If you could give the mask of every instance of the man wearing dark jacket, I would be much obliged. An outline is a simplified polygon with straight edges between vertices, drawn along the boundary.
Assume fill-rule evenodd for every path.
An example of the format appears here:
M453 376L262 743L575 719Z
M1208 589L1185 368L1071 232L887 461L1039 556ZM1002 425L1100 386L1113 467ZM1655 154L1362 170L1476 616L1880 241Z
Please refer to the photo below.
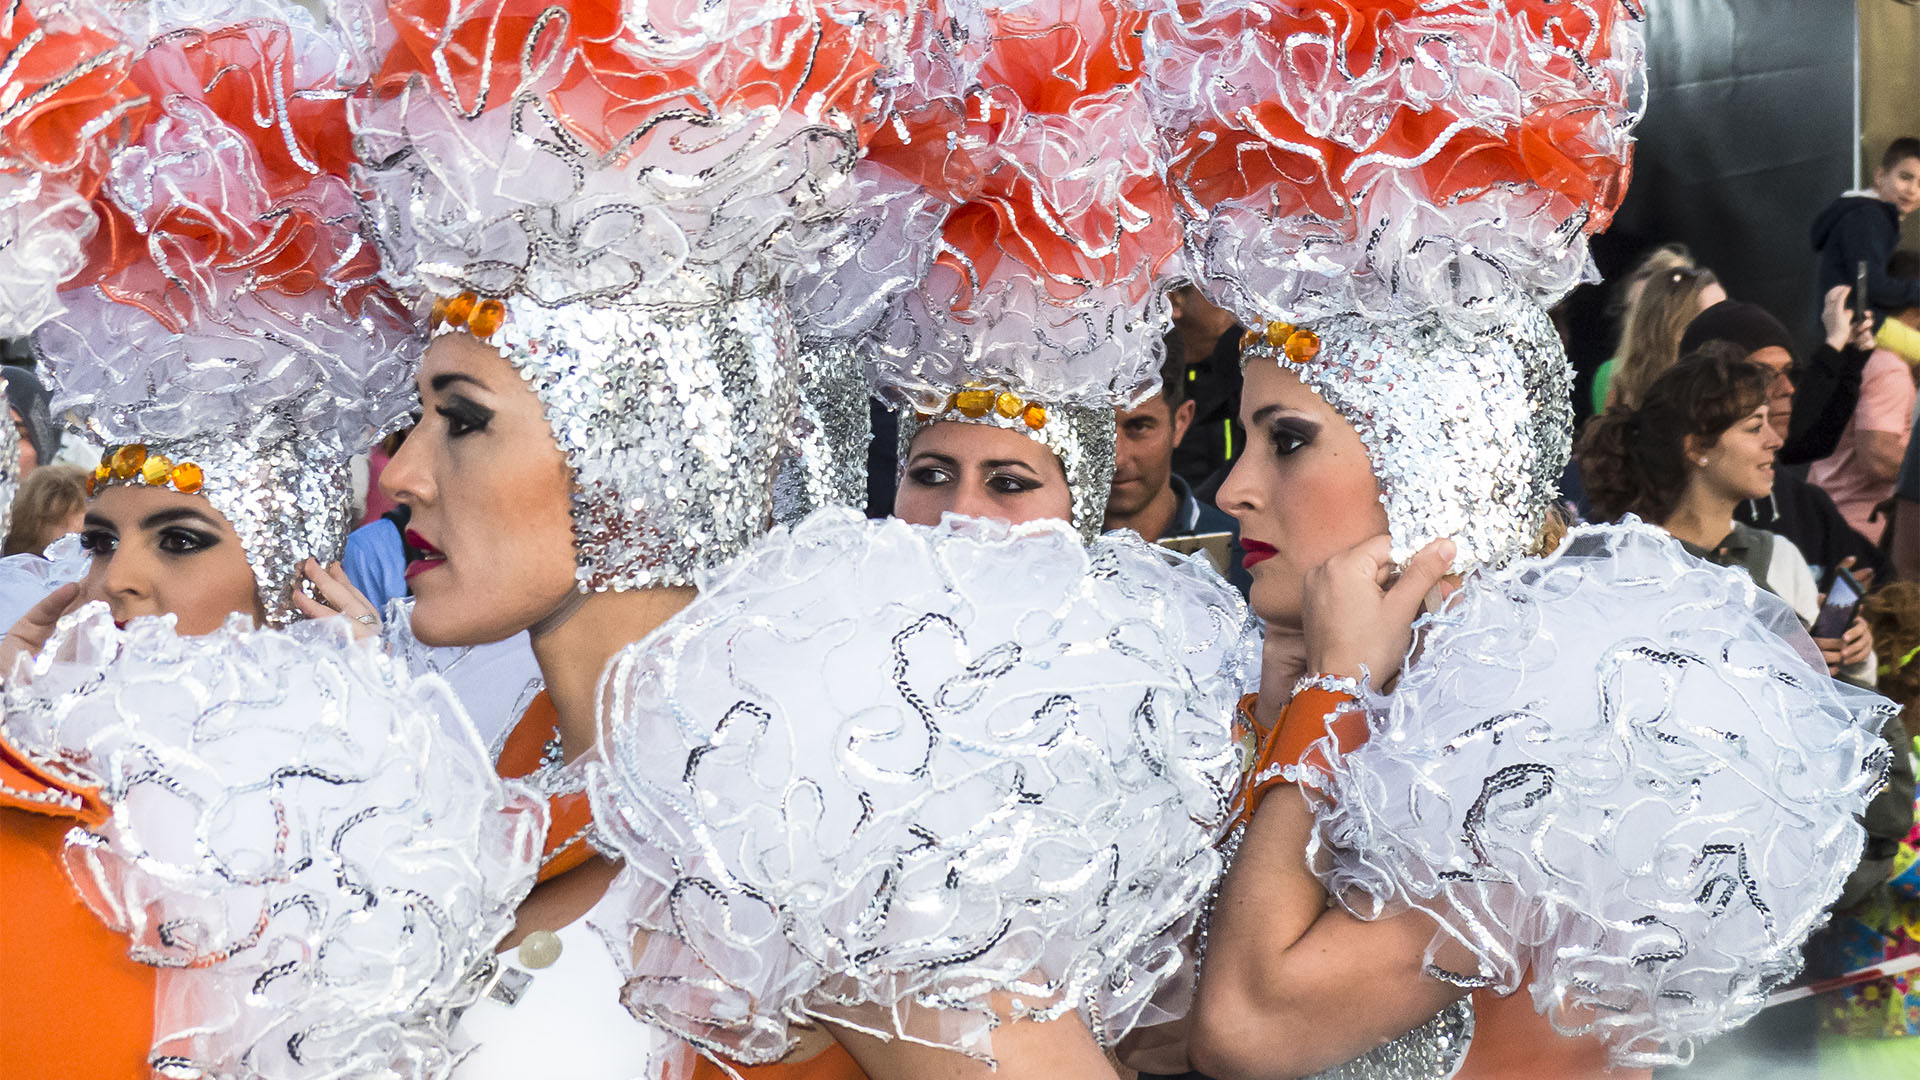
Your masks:
M1875 329L1891 313L1920 305L1920 281L1896 279L1887 272L1887 265L1900 240L1900 218L1920 208L1920 138L1904 137L1890 143L1875 174L1873 189L1844 194L1819 214L1811 229L1812 245L1817 254L1817 287L1821 297L1837 285L1854 285L1860 263L1867 267L1867 302L1873 313Z

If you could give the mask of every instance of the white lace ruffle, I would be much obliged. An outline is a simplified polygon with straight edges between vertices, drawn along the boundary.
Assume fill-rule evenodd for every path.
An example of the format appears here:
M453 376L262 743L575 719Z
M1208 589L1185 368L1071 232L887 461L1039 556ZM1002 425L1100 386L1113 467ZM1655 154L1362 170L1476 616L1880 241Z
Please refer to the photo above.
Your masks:
M618 657L604 680L602 755L589 780L597 826L627 862L617 885L627 924L604 926L627 973L627 1007L709 1052L751 1065L780 1058L792 1044L788 1024L811 1017L989 1057L996 1006L1015 1018L1055 1018L1077 1009L1103 1044L1166 1016L1148 1007L1154 990L1182 968L1195 915L1220 866L1213 845L1226 818L1241 756L1229 720L1254 658L1244 604L1202 561L1181 559L1125 534L1087 545L1059 521L1017 527L954 517L933 529L827 509L772 535L709 579L690 608ZM624 946L638 929L652 935L637 957Z
M1663 531L1635 523L1577 530L1556 554L1478 576L1440 613L1427 619L1421 651L1389 698L1372 698L1369 741L1334 764L1309 851L1329 891L1364 919L1418 908L1441 924L1426 954L1433 975L1511 993L1526 979L1535 1003L1561 1032L1604 1038L1615 1065L1637 1067L1689 1061L1692 1042L1736 1028L1759 1011L1768 992L1800 970L1802 947L1856 863L1865 836L1856 818L1881 782L1888 760L1877 730L1896 707L1881 697L1831 681L1791 609L1741 573L1692 559ZM1478 970L1440 971L1441 952L1454 942L1471 952Z
M78 534L69 534L50 544L43 555L21 554L0 558L0 635L10 628L32 608L61 586L83 579L91 567L91 558L81 546Z
M177 636L171 618L139 619L117 630L103 604L67 616L40 657L24 660L5 690L6 732L11 745L99 790L113 813L103 828L70 833L65 859L82 897L111 927L129 936L131 957L161 969L153 1062L163 1074L220 1077L447 1077L454 1063L447 1041L452 1014L478 990L470 976L512 924L513 912L532 884L545 826L545 802L520 785L500 781L449 689L435 677L413 679L371 643L355 644L342 619L310 624L300 636L253 628L242 615L204 637Z

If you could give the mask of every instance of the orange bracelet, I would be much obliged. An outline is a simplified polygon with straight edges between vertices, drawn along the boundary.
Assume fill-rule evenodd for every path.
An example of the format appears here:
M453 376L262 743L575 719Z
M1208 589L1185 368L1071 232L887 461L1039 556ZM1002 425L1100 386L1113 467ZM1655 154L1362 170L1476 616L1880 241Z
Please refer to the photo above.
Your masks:
M1356 707L1354 694L1314 686L1299 690L1290 700L1265 743L1248 786L1245 812L1249 820L1270 788L1284 783L1305 782L1314 771L1327 772L1331 764L1319 743L1330 734L1335 740L1335 753L1346 753L1365 743L1368 737L1366 712Z

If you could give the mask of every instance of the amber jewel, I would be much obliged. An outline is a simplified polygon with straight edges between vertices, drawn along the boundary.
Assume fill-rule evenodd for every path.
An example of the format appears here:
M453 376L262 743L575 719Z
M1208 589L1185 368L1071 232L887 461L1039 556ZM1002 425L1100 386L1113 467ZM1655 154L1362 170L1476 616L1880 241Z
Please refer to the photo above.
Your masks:
M169 482L173 468L173 462L163 454L153 454L147 457L141 468L140 475L142 480L150 486L164 486Z
M953 398L953 407L969 418L977 419L985 416L993 404L995 396L991 390L980 388L968 388L956 392Z
M171 475L173 487L182 493L191 494L199 492L203 486L204 476L202 469L194 463L184 462L175 466Z
M110 460L113 476L117 479L131 479L140 471L147 457L147 451L144 444L125 444L111 452Z

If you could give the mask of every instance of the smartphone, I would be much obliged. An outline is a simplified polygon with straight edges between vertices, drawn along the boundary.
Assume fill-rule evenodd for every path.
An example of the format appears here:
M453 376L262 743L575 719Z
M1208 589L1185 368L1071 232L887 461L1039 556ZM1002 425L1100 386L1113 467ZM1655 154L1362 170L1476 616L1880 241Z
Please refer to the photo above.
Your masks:
M1827 590L1826 599L1819 612L1811 631L1812 637L1831 639L1840 637L1854 620L1864 592L1857 580L1845 569L1835 568Z
M1856 321L1869 317L1867 298L1868 288L1868 263L1863 260L1856 263L1856 278L1852 296Z

